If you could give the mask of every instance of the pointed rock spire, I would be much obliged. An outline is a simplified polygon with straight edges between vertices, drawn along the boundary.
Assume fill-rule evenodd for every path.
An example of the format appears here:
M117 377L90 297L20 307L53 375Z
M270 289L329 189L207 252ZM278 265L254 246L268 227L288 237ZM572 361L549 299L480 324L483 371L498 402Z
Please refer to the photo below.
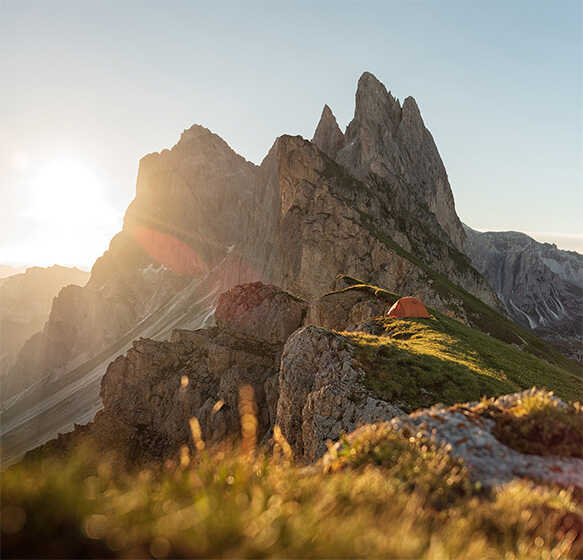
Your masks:
M337 123L336 119L329 106L326 104L323 109L321 117L313 138L312 142L317 145L320 149L330 157L334 159L339 150L344 146L344 135L341 131Z
M398 101L372 73L368 72L364 72L359 79L356 94L355 114L354 115L355 120L364 121L370 120L377 122L391 123L394 128L399 123L401 114L401 107Z
M358 177L364 179L371 173L392 181L395 185L401 180L408 186L401 188L395 195L399 203L410 212L417 212L420 205L426 205L434 215L439 225L449 237L452 244L461 251L465 235L456 212L453 198L446 171L432 136L426 128L415 100L411 97L406 98L402 107L398 101L373 74L364 71L358 82L354 117L346 130L344 146L336 155L336 160Z

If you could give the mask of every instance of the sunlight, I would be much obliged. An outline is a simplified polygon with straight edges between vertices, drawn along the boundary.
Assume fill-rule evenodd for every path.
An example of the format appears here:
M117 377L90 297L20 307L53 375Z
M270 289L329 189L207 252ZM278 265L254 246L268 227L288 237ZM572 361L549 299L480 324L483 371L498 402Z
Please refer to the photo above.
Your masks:
M27 181L26 190L28 202L22 216L29 225L31 234L19 248L21 257L36 264L45 265L55 263L90 267L96 258L106 250L112 236L120 229L121 223L120 217L107 201L105 187L91 167L71 157L63 156L40 165L37 172Z
M89 169L79 162L64 158L51 162L41 169L32 184L32 193L33 199L30 208L30 215L47 218L58 226L62 218L66 223L76 222L95 221L103 210L104 204L101 186L96 177Z

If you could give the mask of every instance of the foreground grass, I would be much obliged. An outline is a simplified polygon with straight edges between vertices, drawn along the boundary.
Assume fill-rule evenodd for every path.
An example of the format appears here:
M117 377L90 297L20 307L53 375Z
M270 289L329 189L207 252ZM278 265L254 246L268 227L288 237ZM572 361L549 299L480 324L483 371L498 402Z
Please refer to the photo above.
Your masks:
M431 319L396 319L384 317L370 321L367 325L369 334L354 332L341 333L357 347L356 356L367 373L365 383L378 397L391 401L400 401L408 411L440 402L450 404L508 393L535 386L547 388L566 400L583 400L583 378L557 366L433 310Z
M523 399L512 408L499 410L494 405L487 402L481 403L496 422L494 432L497 438L510 447L522 453L541 455L557 455L561 456L583 458L583 408L579 402L566 404L554 398L551 393L538 392Z
M517 482L488 493L470 481L464 465L427 441L393 431L363 430L360 436L333 449L325 461L311 468L299 467L283 457L217 451L191 460L186 452L174 463L137 472L119 472L112 459L105 459L85 450L66 461L51 459L23 464L2 473L2 557L128 557L256 557L511 558L575 558L583 555L583 508L567 490L538 487L526 482Z

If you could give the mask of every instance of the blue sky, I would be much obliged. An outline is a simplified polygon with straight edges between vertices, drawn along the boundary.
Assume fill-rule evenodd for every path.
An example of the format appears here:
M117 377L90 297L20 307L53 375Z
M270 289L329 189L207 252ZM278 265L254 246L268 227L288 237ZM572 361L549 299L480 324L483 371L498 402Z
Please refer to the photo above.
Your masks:
M174 145L183 130L198 122L222 136L238 153L259 164L278 134L289 133L311 138L324 103L329 103L343 128L352 118L356 82L364 69L373 72L399 99L414 95L445 162L460 218L475 229L520 230L583 252L583 107L582 3L578 1L401 2L268 2L52 1L0 0L0 123L0 263L91 265L120 226L124 210L133 197L138 161L144 154ZM70 200L71 209L51 201L51 189L60 189L60 173L69 173L60 200Z

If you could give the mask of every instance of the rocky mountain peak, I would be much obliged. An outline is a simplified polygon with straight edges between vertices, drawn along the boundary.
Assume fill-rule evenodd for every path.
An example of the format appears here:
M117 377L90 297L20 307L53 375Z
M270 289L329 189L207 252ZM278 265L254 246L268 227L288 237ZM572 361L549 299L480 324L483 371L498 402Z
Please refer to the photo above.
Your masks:
M320 149L330 157L334 159L339 150L344 146L344 135L338 126L337 121L330 107L326 104L323 109L321 117L312 140Z
M398 124L401 110L400 103L385 87L374 75L368 72L364 72L359 79L356 93L355 114L355 120L371 119L377 122L386 122L387 118L395 124Z
M394 193L394 203L404 211L415 214L431 212L449 239L451 245L462 251L465 234L455 210L455 206L446 171L432 136L424 125L419 108L411 96L402 105L373 74L365 71L359 79L356 94L354 118L346 129L344 145L333 158L352 174L362 180L367 180L371 174L392 186Z

